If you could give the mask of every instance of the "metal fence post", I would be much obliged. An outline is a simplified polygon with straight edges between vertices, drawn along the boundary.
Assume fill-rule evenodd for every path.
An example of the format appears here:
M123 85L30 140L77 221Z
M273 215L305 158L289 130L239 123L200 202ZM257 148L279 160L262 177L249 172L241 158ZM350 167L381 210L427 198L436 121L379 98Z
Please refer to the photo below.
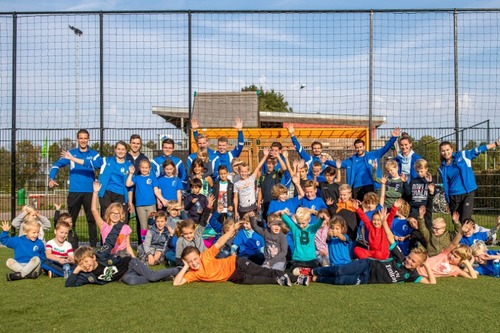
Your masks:
M188 119L187 127L188 143L188 148L190 154L191 152L191 131L192 107L192 15L191 11L188 11Z
M103 54L104 50L103 41L103 12L99 12L99 48L100 46L99 62L100 74L99 72L100 88L100 150L100 154L103 155L104 139L104 65Z
M374 14L373 9L370 13L370 25L369 48L369 130L368 128L369 142L368 149L371 150L372 148L372 138L373 118L372 120L373 114L373 18Z
M458 13L455 8L453 15L454 30L454 84L455 114L455 134L456 150L461 150L460 140L459 141L460 136L459 129L460 131L459 116L459 103L458 80L458 32L457 19Z
M16 207L16 176L17 172L16 149L16 126L17 128L16 119L16 110L17 106L16 102L17 98L17 15L14 11L13 16L13 26L12 49L12 111L11 115L12 119L11 134L11 220L15 219Z

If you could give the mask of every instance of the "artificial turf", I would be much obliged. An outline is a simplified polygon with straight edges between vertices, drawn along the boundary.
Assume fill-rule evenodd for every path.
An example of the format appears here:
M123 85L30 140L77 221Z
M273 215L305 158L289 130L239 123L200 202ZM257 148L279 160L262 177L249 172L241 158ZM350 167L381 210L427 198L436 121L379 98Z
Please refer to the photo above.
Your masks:
M90 285L74 288L65 288L63 278L51 279L44 275L35 280L6 281L5 275L9 270L2 263L0 285L1 294L0 313L2 320L0 326L2 332L160 332L385 332L401 331L406 332L492 332L497 329L497 323L500 306L500 280L492 277L481 277L477 280L469 280L462 278L443 278L435 285L404 284L390 285L337 286L312 283L309 287L269 285L250 286L227 283L196 283L173 288L172 282L161 282L138 286L129 286L119 283L112 283L102 286ZM4 263L13 254L11 249L0 248L0 262Z

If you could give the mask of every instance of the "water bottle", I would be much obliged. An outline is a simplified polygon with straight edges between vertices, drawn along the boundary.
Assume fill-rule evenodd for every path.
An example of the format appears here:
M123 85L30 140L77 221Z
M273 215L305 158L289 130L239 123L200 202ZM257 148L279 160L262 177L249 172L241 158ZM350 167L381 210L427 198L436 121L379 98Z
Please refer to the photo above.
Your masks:
M493 263L494 271L494 277L500 278L500 260L496 259L496 261L495 259Z
M198 214L201 214L203 211L203 209L199 201L196 201L195 204L196 210Z
M258 211L257 222L262 222L263 218L262 210L261 212L260 210Z
M64 278L67 279L70 275L70 265L67 263L63 265Z
M227 213L227 219L232 219L233 217L233 212L228 210Z

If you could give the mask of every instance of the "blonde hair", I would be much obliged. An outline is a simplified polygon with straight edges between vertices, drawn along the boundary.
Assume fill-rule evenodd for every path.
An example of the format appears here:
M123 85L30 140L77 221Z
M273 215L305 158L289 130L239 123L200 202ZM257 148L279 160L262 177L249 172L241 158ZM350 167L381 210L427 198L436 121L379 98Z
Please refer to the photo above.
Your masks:
M199 150L198 151L196 156L205 162L207 162L208 158L208 154L207 150L203 149L202 151L201 149Z
M415 162L415 168L416 170L425 169L423 168L428 169L428 162L424 159L420 159Z
M24 222L23 221L22 227L24 232L26 233L30 230L34 230L36 229L40 230L40 224L37 220L33 219L32 220L28 220Z
M478 240L472 244L470 248L471 250L473 255L476 256L481 253L487 253L488 249L486 245L483 241Z
M297 208L295 215L297 220L297 221L304 222L309 222L311 219L311 214L309 210L309 209L302 207Z
M413 253L420 256L422 259L422 264L427 259L428 255L428 253L426 249L422 247L419 246L412 249L410 253Z
M388 170L390 168L398 168L398 165L396 161L394 160L388 160L385 165L386 170Z
M339 192L342 191L347 191L352 192L352 188L347 184L341 184L339 187Z
M379 203L379 196L374 192L369 192L365 194L363 198L363 203L366 204L375 204L375 205Z
M283 185L281 184L277 184L272 187L271 194L274 199L276 199L282 194L288 193L288 189Z
M226 233L229 229L230 227L234 226L235 222L234 219L229 219L225 220L222 226L222 233Z
M464 244L460 244L450 252L457 256L462 260L459 262L463 262L463 261L472 259L472 252L470 247Z
M120 210L120 221L124 221L125 217L125 213L122 204L115 202L108 206L105 212L104 217L105 222L110 226L111 220L110 221L111 210L116 208Z
M79 263L85 259L86 258L95 258L95 253L92 247L88 246L84 245L86 246L81 246L77 248L74 254L76 263Z
M435 218L432 223L433 227L435 225L446 225L446 220L445 222L444 218L438 217L439 218Z
M398 210L399 214L405 217L406 218L408 218L410 211L410 204L408 202L404 201L403 202L401 206L400 206Z

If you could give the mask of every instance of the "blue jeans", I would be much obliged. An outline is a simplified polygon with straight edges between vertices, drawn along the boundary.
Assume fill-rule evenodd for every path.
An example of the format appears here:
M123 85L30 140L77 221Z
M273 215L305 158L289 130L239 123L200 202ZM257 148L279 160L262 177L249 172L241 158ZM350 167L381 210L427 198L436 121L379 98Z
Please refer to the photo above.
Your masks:
M179 268L169 268L161 270L155 271L150 270L143 262L136 258L132 258L128 266L128 270L122 278L122 282L129 285L135 285L144 284L150 282L154 282L167 279L171 277L172 279L179 272Z
M339 266L332 266L316 268L312 270L314 276L316 276L316 282L323 283L341 285L349 285L366 284L368 283L371 269L371 264L370 266L371 259L363 259Z

